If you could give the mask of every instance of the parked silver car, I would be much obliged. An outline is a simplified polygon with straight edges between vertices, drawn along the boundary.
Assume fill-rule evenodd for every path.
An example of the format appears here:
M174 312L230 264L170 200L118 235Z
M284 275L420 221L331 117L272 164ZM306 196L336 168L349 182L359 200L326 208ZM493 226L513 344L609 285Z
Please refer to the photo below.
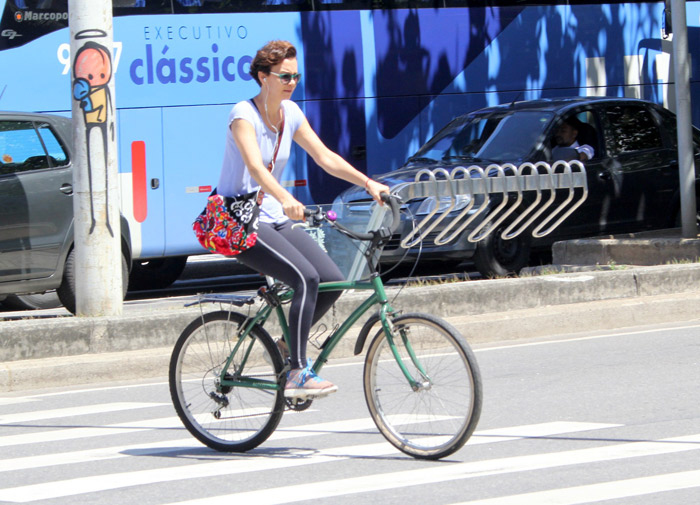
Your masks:
M70 312L75 312L75 298L72 181L72 125L70 119L54 115L30 113L0 112L0 299L14 308L42 308L43 293L56 289L61 302ZM123 287L126 294L131 256L131 246L128 222L122 216L121 228Z

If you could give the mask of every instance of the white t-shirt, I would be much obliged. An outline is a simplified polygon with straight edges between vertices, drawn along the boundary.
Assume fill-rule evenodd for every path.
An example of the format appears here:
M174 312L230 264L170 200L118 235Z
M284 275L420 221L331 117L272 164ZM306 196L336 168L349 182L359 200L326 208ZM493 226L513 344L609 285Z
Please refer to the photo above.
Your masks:
M595 152L593 147L587 144L581 145L579 143L576 139L574 143L569 146L555 146L552 151L553 159L556 160L562 157L558 155L558 150L563 149L561 148L567 149L571 148L576 150L579 153L584 153L587 157L588 161L594 157Z
M230 112L226 138L225 153L217 189L217 193L224 196L236 196L258 190L259 186L253 178L244 163L240 152L233 137L230 126L235 119L244 119L253 125L257 141L261 151L263 164L267 167L272 159L277 134L266 126L260 114L252 101L248 100L236 104ZM284 115L284 126L280 141L280 145L272 175L279 181L290 155L293 136L297 130L305 120L305 116L297 104L289 100L283 100L281 104ZM275 223L287 220L280 203L272 195L265 194L261 207L260 218L261 222Z

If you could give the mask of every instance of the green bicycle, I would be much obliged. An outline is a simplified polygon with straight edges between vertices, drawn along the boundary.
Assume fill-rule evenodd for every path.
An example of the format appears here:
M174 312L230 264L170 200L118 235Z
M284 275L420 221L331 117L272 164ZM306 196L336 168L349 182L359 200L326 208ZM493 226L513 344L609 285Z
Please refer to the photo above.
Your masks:
M481 378L474 354L461 334L448 323L432 315L421 313L402 314L391 307L376 267L375 254L393 234L399 223L400 200L395 196L383 195L392 212L392 224L367 233L356 233L336 222L333 212L307 211L307 225L318 226L324 222L350 238L368 242L364 254L370 269L369 281L347 281L321 284L320 291L368 290L370 294L326 340L312 367L318 374L338 343L361 317L374 307L379 306L363 325L355 345L355 355L361 354L371 330L379 325L368 347L363 374L364 393L371 417L384 437L400 451L420 459L440 459L462 448L475 429L480 415L482 400ZM288 344L289 333L283 305L291 300L292 292L288 287L277 283L260 289L257 295L204 295L195 304L214 303L240 307L261 302L259 309L248 315L228 309L204 313L187 326L176 342L170 362L169 377L171 397L178 415L189 432L205 445L220 451L243 452L259 446L273 433L286 409L303 410L312 402L284 398L284 387L288 368L274 340L263 326L275 314Z

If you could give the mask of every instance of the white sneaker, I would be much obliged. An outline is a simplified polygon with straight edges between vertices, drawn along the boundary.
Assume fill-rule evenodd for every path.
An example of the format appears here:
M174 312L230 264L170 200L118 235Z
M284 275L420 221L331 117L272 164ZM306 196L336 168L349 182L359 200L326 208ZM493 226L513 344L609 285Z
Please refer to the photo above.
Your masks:
M288 372L284 392L285 398L304 398L311 397L316 398L326 396L337 391L338 387L332 383L319 377L310 367L292 370Z

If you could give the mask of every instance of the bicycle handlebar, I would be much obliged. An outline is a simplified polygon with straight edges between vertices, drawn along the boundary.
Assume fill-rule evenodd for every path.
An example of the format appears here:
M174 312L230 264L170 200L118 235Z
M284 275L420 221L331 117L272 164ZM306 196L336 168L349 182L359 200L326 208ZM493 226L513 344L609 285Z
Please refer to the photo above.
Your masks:
M307 218L307 222L311 227L318 226L324 221L330 222L336 228L343 233L355 239L363 241L370 241L384 234L387 238L392 236L397 229L400 223L400 207L401 201L400 197L385 192L381 194L381 199L390 206L392 214L392 221L391 226L367 233L361 233L350 230L337 222L337 214L331 210L325 212L319 208L317 209L305 209L304 214Z

